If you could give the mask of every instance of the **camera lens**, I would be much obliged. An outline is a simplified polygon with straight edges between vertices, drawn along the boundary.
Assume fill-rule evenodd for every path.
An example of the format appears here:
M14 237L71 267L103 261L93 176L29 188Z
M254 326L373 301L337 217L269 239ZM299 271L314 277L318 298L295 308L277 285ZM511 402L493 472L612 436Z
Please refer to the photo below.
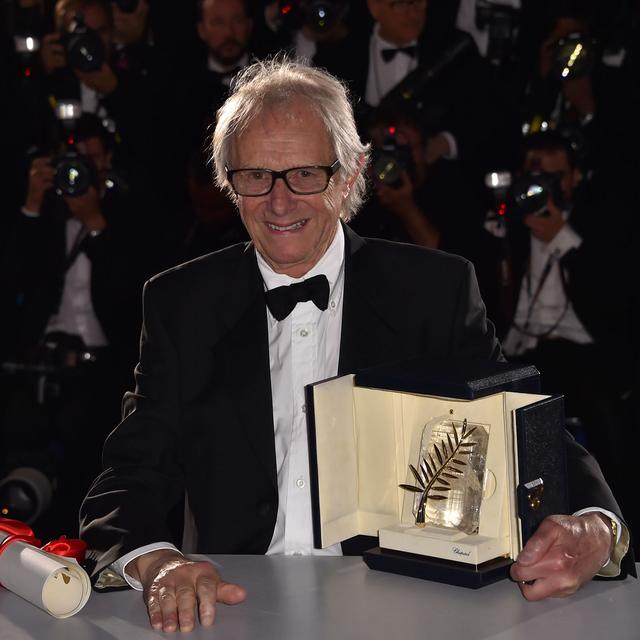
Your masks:
M86 26L78 15L74 27L68 36L66 48L68 62L74 68L80 71L86 72L95 71L101 68L106 59L106 51L102 40L96 32Z
M381 153L373 159L372 168L376 179L385 184L392 186L400 185L403 167L396 157L390 154Z
M556 76L563 79L570 77L577 77L588 74L592 71L594 63L594 47L593 42L586 39L580 34L574 33L562 39L557 42L554 55L553 71Z
M80 154L73 152L69 152L60 158L54 167L56 171L54 182L57 195L76 196L80 196L87 192L93 181L94 175L91 167L87 162Z
M43 511L47 509L52 499L53 489L51 482L41 471L32 467L22 467L15 469L0 482L0 516L20 520L27 523L33 522Z
M514 183L512 190L512 201L515 208L523 217L531 214L538 215L545 211L549 198L553 193L553 177L547 174L540 172L533 172L524 175Z
M325 1L312 1L307 5L305 13L305 22L312 30L318 33L323 33L333 26L337 19L338 15L338 10L334 3Z

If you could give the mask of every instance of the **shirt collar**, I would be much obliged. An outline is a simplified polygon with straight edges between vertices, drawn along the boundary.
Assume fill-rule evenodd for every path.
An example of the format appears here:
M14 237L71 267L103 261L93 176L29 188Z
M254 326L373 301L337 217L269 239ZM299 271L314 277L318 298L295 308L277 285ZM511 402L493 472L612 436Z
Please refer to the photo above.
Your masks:
M415 39L402 45L398 45L387 41L381 37L379 33L380 29L380 24L376 22L374 26L373 33L373 40L378 56L383 49L397 49L401 46L404 47L417 46L417 40Z
M249 54L245 53L237 62L232 65L223 65L210 55L208 55L207 62L207 66L208 70L217 73L224 75L225 74L233 71L234 69L243 68L248 64L249 58Z
M260 253L256 251L258 266L264 282L265 290L269 290L279 286L287 285L307 279L323 273L329 281L331 295L333 294L334 288L343 273L345 240L342 226L338 220L335 235L328 249L316 264L303 276L299 278L294 278L285 274L276 273L268 264Z

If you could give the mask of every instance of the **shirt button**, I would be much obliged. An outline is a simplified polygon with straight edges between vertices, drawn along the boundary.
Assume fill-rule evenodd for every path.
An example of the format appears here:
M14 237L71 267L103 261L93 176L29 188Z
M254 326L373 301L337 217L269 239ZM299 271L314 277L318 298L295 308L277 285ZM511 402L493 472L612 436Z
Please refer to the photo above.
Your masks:
M310 332L306 329L302 329L299 331L299 335L302 337L307 337L309 333Z
M306 403L305 405L304 403L301 407L302 412L305 413L306 413L307 409Z
M336 306L337 306L335 300L331 300L329 305L332 310L335 310Z
M295 483L297 487L301 489L304 488L306 483L305 482L303 478L298 478Z

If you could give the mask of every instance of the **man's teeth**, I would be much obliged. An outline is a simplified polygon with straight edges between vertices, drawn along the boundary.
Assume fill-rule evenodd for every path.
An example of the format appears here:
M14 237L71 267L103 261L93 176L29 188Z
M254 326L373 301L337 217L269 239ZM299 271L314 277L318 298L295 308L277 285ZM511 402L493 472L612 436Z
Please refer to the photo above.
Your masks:
M271 223L267 223L267 226L273 230L278 231L287 231L296 230L302 228L306 222L306 219L301 221L297 222L287 226L282 226Z

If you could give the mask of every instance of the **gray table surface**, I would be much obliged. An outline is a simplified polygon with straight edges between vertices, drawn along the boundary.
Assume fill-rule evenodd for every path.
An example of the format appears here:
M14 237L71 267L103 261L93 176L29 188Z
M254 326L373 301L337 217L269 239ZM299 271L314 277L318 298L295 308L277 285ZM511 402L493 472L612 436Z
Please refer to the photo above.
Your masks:
M245 603L232 607L219 605L217 623L208 629L198 627L189 638L285 640L400 639L430 638L452 640L556 640L613 638L617 640L640 640L640 581L591 582L571 598L531 603L524 601L514 583L503 581L476 591L369 570L360 558L321 557L211 556L227 580L239 583L247 588L249 596ZM0 587L0 640L134 640L168 636L150 629L140 593L132 591L93 594L84 609L73 618L57 620Z

